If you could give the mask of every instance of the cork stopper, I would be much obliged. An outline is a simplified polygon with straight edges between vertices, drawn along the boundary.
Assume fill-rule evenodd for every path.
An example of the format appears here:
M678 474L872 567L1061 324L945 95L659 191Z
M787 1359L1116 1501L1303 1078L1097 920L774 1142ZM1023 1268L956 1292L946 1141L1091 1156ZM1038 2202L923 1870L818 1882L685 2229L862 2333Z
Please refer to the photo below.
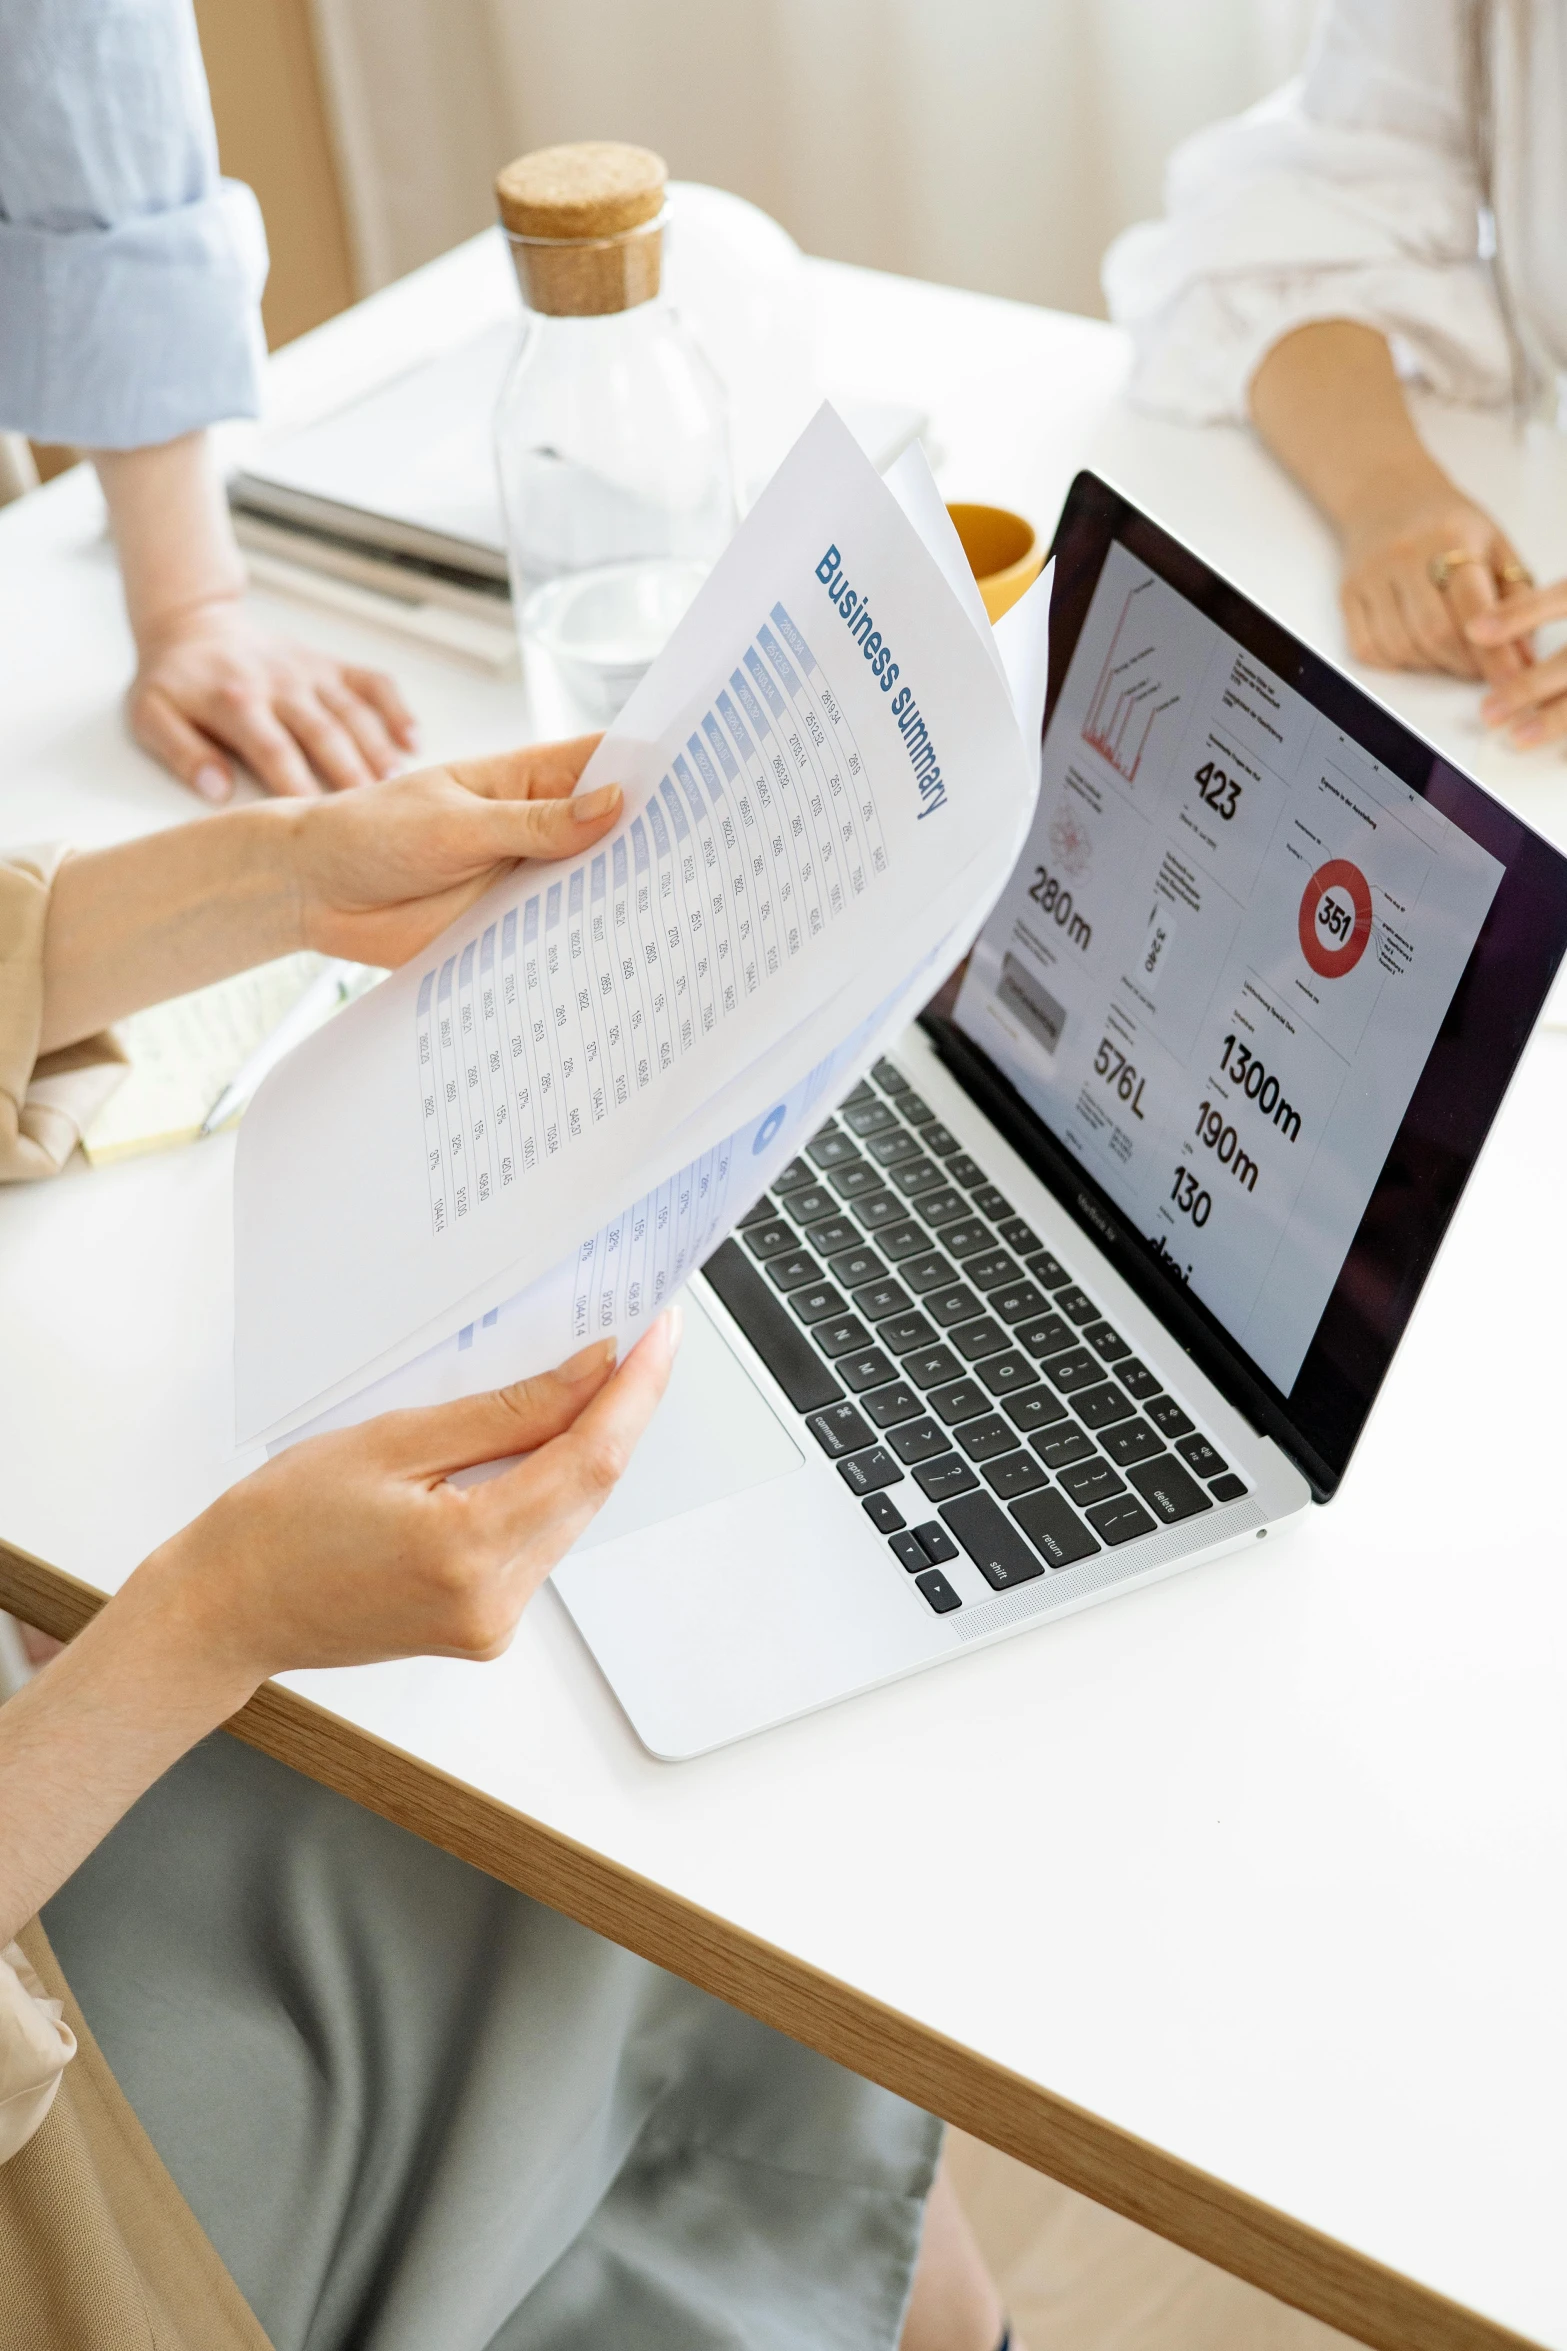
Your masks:
M516 160L498 174L495 185L500 218L507 232L523 298L531 309L555 315L600 315L626 309L653 298L659 292L666 165L652 151L616 142L586 142L540 150Z

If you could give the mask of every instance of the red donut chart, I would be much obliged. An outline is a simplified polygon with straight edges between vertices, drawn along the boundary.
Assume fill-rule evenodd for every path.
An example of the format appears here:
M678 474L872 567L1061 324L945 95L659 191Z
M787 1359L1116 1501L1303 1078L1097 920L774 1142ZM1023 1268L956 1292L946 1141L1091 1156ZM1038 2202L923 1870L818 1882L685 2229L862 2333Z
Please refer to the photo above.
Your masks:
M1369 884L1360 869L1347 859L1333 859L1313 873L1301 901L1298 926L1300 948L1310 968L1323 980L1346 976L1358 964L1370 938L1373 911Z

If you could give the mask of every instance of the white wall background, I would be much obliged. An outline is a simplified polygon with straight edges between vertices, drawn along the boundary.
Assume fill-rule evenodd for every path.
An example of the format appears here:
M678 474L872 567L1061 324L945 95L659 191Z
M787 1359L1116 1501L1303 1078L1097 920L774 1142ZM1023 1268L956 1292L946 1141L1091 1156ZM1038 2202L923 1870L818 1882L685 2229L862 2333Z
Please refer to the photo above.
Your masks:
M1119 228L1158 209L1164 157L1191 129L1247 105L1293 73L1306 47L1317 0L659 0L314 0L364 289L383 284L492 219L491 178L500 164L532 147L585 137L620 137L657 148L677 177L715 182L765 207L812 253L1101 315L1098 257Z

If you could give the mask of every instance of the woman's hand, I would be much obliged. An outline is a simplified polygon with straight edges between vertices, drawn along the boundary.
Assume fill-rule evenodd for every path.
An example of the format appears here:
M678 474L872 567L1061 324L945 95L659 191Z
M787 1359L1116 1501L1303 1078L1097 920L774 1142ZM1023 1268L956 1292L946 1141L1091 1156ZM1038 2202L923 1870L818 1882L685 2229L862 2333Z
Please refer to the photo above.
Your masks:
M599 738L590 736L398 778L367 792L292 811L292 868L299 893L300 944L348 959L391 966L402 963L472 903L509 864L521 858L564 858L592 844L616 820L623 795L614 784L574 798L575 786Z
M1512 633L1490 637L1472 633L1472 624L1499 611L1527 575L1514 547L1485 511L1444 482L1409 503L1354 520L1344 529L1344 569L1340 594L1354 658L1380 668L1440 671L1459 678L1483 678L1496 687L1520 678L1532 656Z
M1490 726L1504 728L1513 747L1528 750L1567 737L1567 647L1541 660L1533 659L1529 643L1535 630L1551 622L1567 619L1567 580L1546 587L1513 596L1496 609L1479 612L1469 623L1469 634L1479 650L1493 658L1499 650L1523 653L1530 658L1509 677L1498 679L1480 705L1482 717Z
M381 671L340 663L303 645L268 635L250 621L236 595L222 594L186 607L146 627L125 711L134 740L204 798L222 804L234 792L233 754L272 794L313 798L325 789L342 790L390 775L417 743L417 726L391 678Z

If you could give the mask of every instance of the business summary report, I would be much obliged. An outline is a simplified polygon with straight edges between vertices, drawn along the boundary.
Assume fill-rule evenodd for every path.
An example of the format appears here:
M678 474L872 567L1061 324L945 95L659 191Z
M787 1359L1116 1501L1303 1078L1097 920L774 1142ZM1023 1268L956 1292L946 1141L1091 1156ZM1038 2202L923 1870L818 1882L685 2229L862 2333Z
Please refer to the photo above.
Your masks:
M1018 1090L1282 1391L1293 1384L1503 873L1502 866L1121 545L1112 544L1045 739L1039 797L1029 843L970 959L956 1018L1008 1072Z
M554 1362L589 1335L632 1339L819 1121L829 1087L843 1091L964 951L1022 846L1038 783L1048 586L1009 616L1022 713L948 518L917 448L884 484L831 409L823 409L773 480L581 778L620 783L626 806L612 835L577 859L518 867L431 947L286 1061L258 1095L241 1131L236 1176L236 1389L239 1435L277 1437L333 1414L419 1361L438 1386L472 1381L506 1336L508 1379Z

